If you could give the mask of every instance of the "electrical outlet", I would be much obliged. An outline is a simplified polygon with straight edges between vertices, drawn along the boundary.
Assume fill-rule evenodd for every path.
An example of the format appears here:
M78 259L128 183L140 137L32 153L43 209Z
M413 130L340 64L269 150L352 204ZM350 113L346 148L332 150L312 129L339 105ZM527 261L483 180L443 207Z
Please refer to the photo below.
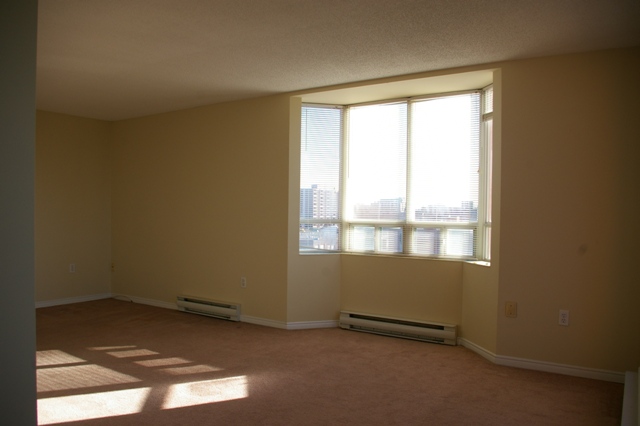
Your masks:
M517 302L507 301L505 304L505 315L506 317L515 318L517 317Z
M242 288L246 288L247 286L247 281L246 277L241 277L240 282L240 284Z
M562 310L562 308L559 312L559 325L566 326L570 325L569 324L569 311L567 310Z

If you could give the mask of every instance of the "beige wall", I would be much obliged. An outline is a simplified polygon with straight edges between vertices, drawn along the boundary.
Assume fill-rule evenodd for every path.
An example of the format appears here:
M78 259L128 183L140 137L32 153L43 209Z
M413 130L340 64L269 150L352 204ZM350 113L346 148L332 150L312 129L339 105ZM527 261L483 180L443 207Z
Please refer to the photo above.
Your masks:
M515 320L499 315L497 349L501 355L618 371L635 370L640 360L640 286L636 271L637 260L640 256L638 212L640 208L640 153L639 102L640 48L505 63L502 70L502 182L499 304L509 300L518 301L519 315ZM558 309L570 310L570 327L558 326Z
M39 302L109 293L111 288L110 266L111 256L111 190L110 123L102 121L46 112L38 111L36 119L35 245L36 251L35 298ZM77 271L71 274L68 267L73 262Z
M462 278L462 263L454 261L441 261L410 258L386 257L377 257L358 255L342 255L342 270L341 309L367 313L381 314L398 317L447 323L460 324L461 316Z
M300 255L296 254L290 257L289 268L288 295L288 322L331 321L336 320L339 314L341 299L341 256L336 254L320 255Z
M115 267L110 284L113 292L172 303L178 293L242 302L244 315L284 322L336 320L339 308L459 324L462 337L498 355L615 371L636 369L640 358L640 297L634 262L637 257L639 172L636 164L640 135L636 126L640 48L491 64L499 77L498 102L503 107L495 133L499 149L495 152L493 261L490 267L443 261L353 255L301 256L297 254L298 171L295 114L300 102L283 95L211 106L114 123L112 146L112 256ZM518 318L505 318L503 306L506 300L518 302ZM557 324L559 309L570 309L571 326L563 328ZM50 128L83 126L58 116ZM248 289L239 288L240 275L248 277ZM55 242L45 241L46 252L54 251Z
M462 270L462 293L461 304L462 314L460 324L459 335L467 341L484 349L492 354L497 354L497 316L503 313L498 309L498 280L497 267L492 263L491 267L473 264L464 264Z
M287 279L287 257L289 121L289 96L277 96L206 107L114 123L113 254L114 270L112 284L113 292L171 303L178 294L189 294L220 300L242 303L242 314L277 321L286 321ZM240 277L245 275L248 284L246 290L240 287Z

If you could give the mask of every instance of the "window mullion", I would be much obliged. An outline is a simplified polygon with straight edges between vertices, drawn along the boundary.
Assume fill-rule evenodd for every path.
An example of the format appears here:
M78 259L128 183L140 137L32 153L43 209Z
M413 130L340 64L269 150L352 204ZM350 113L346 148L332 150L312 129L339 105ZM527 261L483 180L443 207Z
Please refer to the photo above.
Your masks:
M487 111L487 98L490 86L481 91L480 110L480 163L478 218L477 243L476 249L477 251L477 258L486 260L490 258L490 253L487 253L488 245L490 238L487 234L487 229L490 228L488 213L488 209L491 202L490 197L491 174L492 170L491 163L491 136L489 132L489 124L493 119L493 110Z
M484 254L485 240L484 224L486 220L486 210L487 184L487 142L486 121L484 118L484 91L481 95L480 107L480 130L479 175L479 194L478 198L477 219L476 257L479 259L484 259L486 255Z
M405 198L405 222L403 228L403 253L408 254L412 252L412 242L413 238L412 233L412 228L407 224L414 220L411 212L413 211L413 203L410 191L412 183L412 130L413 110L411 102L407 102L407 128L406 132L407 136L406 159L406 175Z
M347 199L347 183L349 176L349 156L348 152L349 140L349 119L350 107L344 107L342 115L342 130L341 163L342 167L340 169L340 216L342 225L341 227L342 231L341 236L340 235L342 251L351 251L349 234L351 233L351 227L346 213Z

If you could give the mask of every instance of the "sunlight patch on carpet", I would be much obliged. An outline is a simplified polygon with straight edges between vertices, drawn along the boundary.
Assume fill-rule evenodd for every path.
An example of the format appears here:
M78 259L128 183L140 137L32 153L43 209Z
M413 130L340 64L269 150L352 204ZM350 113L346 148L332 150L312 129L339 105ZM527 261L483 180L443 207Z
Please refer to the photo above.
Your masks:
M186 366L180 367L175 367L167 368L160 370L164 373L172 375L179 375L196 374L212 372L221 371L221 368L214 367L207 365L201 364L199 365Z
M172 357L170 358L163 358L147 360L134 361L134 363L145 367L161 367L173 365L177 365L190 363L192 362L184 358L176 357Z
M187 383L175 384L168 389L162 408L169 409L192 406L245 398L248 396L247 376L238 376L228 378Z
M86 362L86 360L79 358L60 350L42 350L36 352L36 364L38 367L77 363Z
M134 350L111 351L106 353L117 358L124 358L144 356L154 355L158 355L160 353L145 349L132 349Z
M91 350L102 351L117 350L132 349L137 347L134 345L126 345L124 346L108 346L92 347L88 347L87 349Z
M45 425L93 419L140 413L152 388L138 388L132 389L82 395L76 395L51 398L39 399L37 403L38 411L38 425Z
M128 383L139 382L140 380L132 376L117 372L111 369L91 364L91 365L68 366L48 368L39 368L36 373L37 375L37 392L43 392L84 388Z

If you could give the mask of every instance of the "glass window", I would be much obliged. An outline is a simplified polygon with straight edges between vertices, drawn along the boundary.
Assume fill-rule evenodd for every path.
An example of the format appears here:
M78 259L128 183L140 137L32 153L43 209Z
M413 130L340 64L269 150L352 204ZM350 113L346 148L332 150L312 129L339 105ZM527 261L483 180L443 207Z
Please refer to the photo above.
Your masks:
M327 106L305 105L302 109L300 204L300 252L321 250L486 260L490 259L491 199L491 152L493 97L492 87L482 90L352 106Z

